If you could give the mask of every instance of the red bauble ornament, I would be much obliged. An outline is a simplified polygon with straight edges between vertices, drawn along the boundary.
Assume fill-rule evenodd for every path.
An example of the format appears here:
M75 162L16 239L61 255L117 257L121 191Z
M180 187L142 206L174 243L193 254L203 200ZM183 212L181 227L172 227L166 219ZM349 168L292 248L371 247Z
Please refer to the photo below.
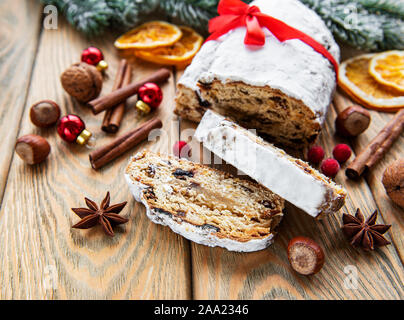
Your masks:
M94 66L97 66L98 63L104 59L104 57L102 53L98 48L94 47L88 47L87 49L83 50L81 57L81 61Z
M86 144L92 135L89 131L85 129L85 124L79 116L75 115L66 115L59 120L57 126L57 131L59 135L63 140L71 143L76 142L79 144Z
M154 83L149 82L140 87L138 91L138 96L140 100L141 100L153 109L157 108L160 104L163 98L163 94L162 91L158 85Z

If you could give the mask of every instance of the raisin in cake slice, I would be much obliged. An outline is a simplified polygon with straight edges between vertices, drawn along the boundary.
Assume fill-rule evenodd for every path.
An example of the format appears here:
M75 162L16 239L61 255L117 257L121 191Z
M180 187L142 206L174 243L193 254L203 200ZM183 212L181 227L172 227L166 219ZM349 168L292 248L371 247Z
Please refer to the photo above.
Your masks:
M336 85L336 76L332 65L327 59L308 45L297 39L280 42L265 28L266 41L263 47L249 47L244 44L246 28L240 27L229 32L216 41L212 40L205 43L180 78L177 89L175 114L198 123L206 110L210 109L223 115L231 116L241 125L247 128L255 128L260 135L277 143L297 149L302 149L314 142L320 131ZM323 45L338 62L339 58L339 49L330 32L318 15L297 0L256 0L249 4L260 7L261 12L274 17L307 34Z
M235 178L228 174L187 160L145 151L134 156L130 161L125 172L125 177L136 200L144 204L148 218L158 224L169 226L172 230L188 239L203 245L223 247L232 251L250 252L264 249L273 242L274 230L283 216L284 200L259 184L241 179Z
M203 143L204 147L211 151L224 160L265 186L278 195L314 217L319 218L338 211L344 203L346 195L346 191L331 180L301 160L288 155L282 150L266 142L249 130L244 129L233 122L211 111L206 112L195 133L195 138Z

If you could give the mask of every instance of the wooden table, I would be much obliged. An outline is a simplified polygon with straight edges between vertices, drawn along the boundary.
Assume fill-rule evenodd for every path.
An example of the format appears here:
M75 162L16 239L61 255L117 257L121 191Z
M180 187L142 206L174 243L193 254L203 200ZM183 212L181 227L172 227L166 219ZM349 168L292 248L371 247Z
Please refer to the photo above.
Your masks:
M126 154L98 172L91 170L88 159L89 150L84 147L65 143L57 136L55 128L40 130L31 124L27 113L31 104L42 99L53 99L60 104L63 114L76 113L82 117L101 145L114 138L99 130L103 115L93 116L90 110L78 104L64 92L58 78L65 68L79 60L81 51L89 45L94 45L102 49L110 66L103 90L104 94L111 90L114 75L120 58L113 46L114 34L89 40L71 28L60 15L57 30L44 30L41 19L42 8L38 1L8 1L0 2L1 34L0 56L1 66L0 127L2 139L0 146L0 194L1 198L0 231L0 298L7 299L402 299L404 295L403 281L404 225L404 211L393 204L386 195L381 182L381 176L385 167L394 160L404 155L404 140L402 135L386 156L365 179L355 182L347 180L342 172L335 179L349 191L346 204L340 212L322 221L315 221L289 204L275 242L269 249L253 253L233 253L220 248L210 248L190 242L164 227L151 223L145 215L144 208L134 201L123 178L123 170L131 153ZM354 213L359 206L367 217L375 209L381 211L377 222L393 224L387 235L393 244L370 253L350 247L340 229L342 212ZM69 208L84 206L84 195L99 202L109 189L114 202L130 201L121 214L130 218L130 222L118 229L114 238L105 237L101 229L79 230L70 228L78 219ZM172 113L176 83L181 73L173 69L169 82L163 86L164 94L163 104L157 112L169 134L155 142L143 143L132 152L146 148L170 153L174 141L191 137L195 125L181 120ZM286 249L289 239L299 235L308 236L319 242L326 252L326 263L319 274L309 277L300 276L292 271L287 260ZM320 141L328 156L337 142L349 143L356 154L382 127L393 115L371 111L372 121L369 129L355 140L342 140L334 135L335 112L333 108L329 113ZM52 151L46 162L36 166L26 166L14 151L14 144L17 137L28 133L40 134L50 141ZM119 134L149 119L135 116L132 97ZM141 78L157 69L154 65L131 59L134 69L134 80ZM357 270L357 288L349 287L349 281ZM193 158L197 157L199 146L195 145Z

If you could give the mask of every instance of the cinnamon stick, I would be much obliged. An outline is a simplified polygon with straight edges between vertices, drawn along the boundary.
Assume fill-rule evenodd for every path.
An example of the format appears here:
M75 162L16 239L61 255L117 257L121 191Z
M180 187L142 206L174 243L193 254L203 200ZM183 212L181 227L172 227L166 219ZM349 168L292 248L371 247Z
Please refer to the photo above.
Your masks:
M114 82L112 89L112 91L114 91L122 87L123 81L126 71L128 64L126 59L122 59L120 62L117 73L116 74ZM105 113L102 125L102 130L108 132L108 127L110 122L111 116L116 107L114 108L108 109Z
M354 161L350 163L345 172L347 177L351 179L356 179L360 177L364 171L369 169L380 160L389 149L393 143L400 135L400 134L404 128L404 109L399 110L395 116L361 152L355 159Z
M151 75L142 80L138 82L133 83L121 88L114 91L106 95L93 100L88 103L92 110L95 115L103 111L113 107L124 101L131 96L137 93L138 89L144 84L148 82L161 83L165 82L170 76L170 70L163 68L157 71Z
M109 133L116 133L118 130L124 114L126 105L126 101L124 101L112 108L105 111L105 114L102 126L102 130ZM122 87L129 85L131 81L132 75L132 70L131 66L126 63L125 69L122 75L119 75L122 77L120 87L115 89L116 90Z
M153 118L135 129L130 131L106 145L97 149L90 153L89 158L92 168L96 170L107 164L124 153L130 149L134 147L147 138L150 132L154 129L161 128L162 124L161 120L157 118Z

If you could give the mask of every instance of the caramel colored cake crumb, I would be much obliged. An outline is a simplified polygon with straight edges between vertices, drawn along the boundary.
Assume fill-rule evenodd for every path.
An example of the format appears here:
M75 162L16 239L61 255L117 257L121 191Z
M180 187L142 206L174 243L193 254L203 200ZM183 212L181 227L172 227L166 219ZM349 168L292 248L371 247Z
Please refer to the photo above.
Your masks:
M156 154L151 152L143 152L132 158L126 170L126 178L137 201L141 201L146 207L148 216L153 222L167 225L174 231L195 242L211 246L218 246L237 251L253 251L265 248L272 242L275 228L281 220L285 201L266 188L256 183L234 177L226 173L187 160L165 155Z

